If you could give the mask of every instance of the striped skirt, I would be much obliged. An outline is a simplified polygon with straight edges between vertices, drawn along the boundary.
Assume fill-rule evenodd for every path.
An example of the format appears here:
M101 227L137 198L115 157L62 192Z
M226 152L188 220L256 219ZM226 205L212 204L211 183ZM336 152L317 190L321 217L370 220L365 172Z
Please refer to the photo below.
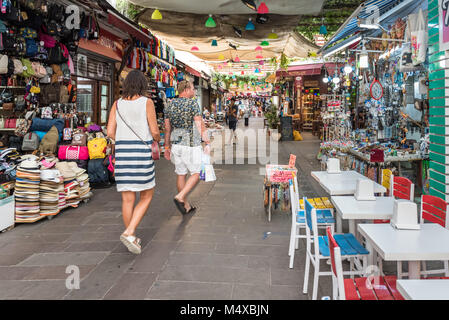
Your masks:
M141 140L122 140L120 141L116 141L115 150L115 178L118 192L129 191L137 192L154 188L155 186L155 179L154 162L152 158L152 152L151 147L152 141L147 141L150 148L145 145Z

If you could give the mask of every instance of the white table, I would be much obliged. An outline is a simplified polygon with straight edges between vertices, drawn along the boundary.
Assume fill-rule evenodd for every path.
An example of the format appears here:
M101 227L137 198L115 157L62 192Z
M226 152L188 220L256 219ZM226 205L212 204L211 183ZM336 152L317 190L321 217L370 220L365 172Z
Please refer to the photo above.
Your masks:
M366 177L355 171L343 171L340 173L329 174L327 171L312 171L311 174L314 179L331 195L351 195L355 194L356 188L357 179L370 180L370 179ZM374 183L374 193L381 193L383 194L387 191L385 187L375 182Z
M337 226L336 226L338 234L342 232L342 219L346 219L349 220L349 232L355 235L356 230L355 225L357 220L387 219L391 219L393 214L394 202L394 197L376 197L376 200L370 201L362 201L356 200L354 196L332 196L331 200L336 210Z
M402 280L397 279L397 289L406 300L449 300L449 279L440 279L418 280Z
M437 224L428 223L421 225L421 230L399 230L388 224L358 224L358 231L366 240L366 248L370 253L368 265L373 265L373 249L386 261L408 261L409 269L409 279L420 279L420 261L442 261L449 260L449 230Z

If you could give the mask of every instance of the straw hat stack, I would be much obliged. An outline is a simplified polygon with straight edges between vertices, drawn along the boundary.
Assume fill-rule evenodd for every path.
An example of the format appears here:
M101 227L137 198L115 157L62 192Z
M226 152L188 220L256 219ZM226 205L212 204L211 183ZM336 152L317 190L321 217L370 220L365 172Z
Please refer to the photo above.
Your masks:
M69 163L70 162L57 162L56 167L60 172L63 177L64 183L65 198L66 202L66 207L70 206L77 207L80 201L79 196L79 184L76 179L77 175Z
M78 190L79 194L79 198L82 200L90 197L90 190L89 177L85 169L79 168L75 162L68 162L68 164L69 168L73 170L73 171L76 175L76 180L79 184L79 188Z
M40 215L55 215L60 212L59 205L59 198L60 192L64 193L63 178L58 170L42 170L40 176L40 192L39 196L40 202Z
M40 216L39 195L40 174L39 165L36 158L29 157L23 160L17 168L16 175L15 195L16 217L16 222L23 222L32 221L36 219Z

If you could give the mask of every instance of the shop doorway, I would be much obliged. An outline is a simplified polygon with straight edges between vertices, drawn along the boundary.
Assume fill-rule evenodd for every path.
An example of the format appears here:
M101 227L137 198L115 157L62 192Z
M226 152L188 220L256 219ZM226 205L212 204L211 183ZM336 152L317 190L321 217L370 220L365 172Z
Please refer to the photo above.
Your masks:
M111 103L110 94L110 83L103 81L96 80L78 77L77 80L77 108L78 112L85 113L88 117L87 121L89 122L89 120L102 126L107 124L108 109Z

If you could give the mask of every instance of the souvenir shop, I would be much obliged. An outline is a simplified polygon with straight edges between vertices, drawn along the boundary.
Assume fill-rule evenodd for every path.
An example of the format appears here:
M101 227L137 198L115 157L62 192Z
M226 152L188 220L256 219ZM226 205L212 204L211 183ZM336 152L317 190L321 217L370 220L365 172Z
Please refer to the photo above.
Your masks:
M174 50L149 33L145 33L119 15L93 3L89 6L80 4L80 28L68 28L66 22L69 17L65 6L45 1L32 2L24 0L16 3L7 0L2 3L0 18L0 231L4 230L19 222L33 222L59 214L64 208L75 207L93 195L91 188L110 187L113 183L113 157L109 143L104 134L110 106L119 93L120 81L120 66L126 50L131 47L125 60L125 70L140 69L149 77L151 85L149 94L157 94L162 100L175 95L177 71L175 65ZM144 35L145 43L130 37L137 31ZM105 10L101 18L98 13Z
M427 46L427 13L425 4L419 1L403 7L381 25L388 25L377 32L362 30L340 44L325 50L324 54L332 52L337 55L334 59L344 59L346 66L332 70L327 70L322 81L328 84L330 90L326 96L327 103L322 106L321 115L324 124L321 147L318 157L324 162L329 157L338 157L343 168L355 170L382 184L383 170L390 170L393 174L408 178L416 185L415 194L428 193L429 157L429 78ZM343 55L338 57L338 46L343 50ZM352 46L341 47L352 42ZM383 16L389 16L387 10Z

